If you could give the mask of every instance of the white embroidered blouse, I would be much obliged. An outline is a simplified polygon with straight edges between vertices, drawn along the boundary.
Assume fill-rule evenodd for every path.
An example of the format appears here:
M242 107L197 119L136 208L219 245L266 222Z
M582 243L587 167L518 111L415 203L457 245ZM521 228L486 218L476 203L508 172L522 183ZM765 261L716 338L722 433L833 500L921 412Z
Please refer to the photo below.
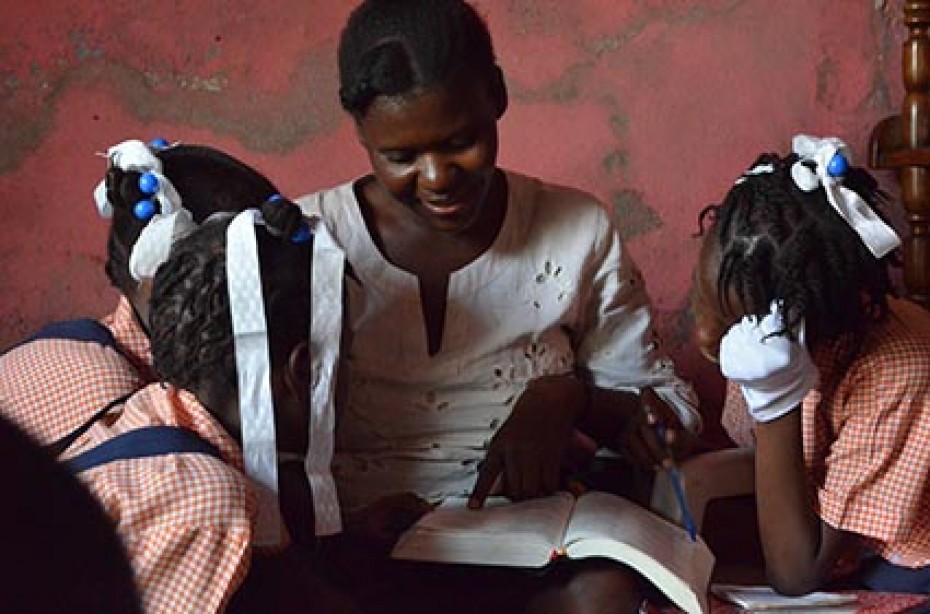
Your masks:
M351 343L347 350L347 395L337 419L333 472L342 506L350 511L388 494L411 491L431 500L470 493L488 442L509 413L530 378L573 371L576 365L588 371L600 387L633 390L649 385L678 411L685 426L696 431L701 425L693 390L678 378L653 329L650 303L640 273L623 247L618 234L604 208L590 195L507 171L508 207L502 227L490 249L450 276L443 341L437 355L429 356L417 277L385 260L368 232L351 182L298 200L306 215L320 215L347 257L347 322Z

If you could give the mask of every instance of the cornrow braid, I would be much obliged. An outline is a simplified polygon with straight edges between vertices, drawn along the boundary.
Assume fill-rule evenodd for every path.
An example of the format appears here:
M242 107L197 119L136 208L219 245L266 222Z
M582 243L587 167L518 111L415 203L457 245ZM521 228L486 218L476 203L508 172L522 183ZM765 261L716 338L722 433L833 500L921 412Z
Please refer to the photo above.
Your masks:
M232 217L205 224L191 236L177 243L169 260L159 268L155 278L149 316L153 362L156 370L165 381L181 388L196 390L204 381L216 386L236 390L236 371L225 263L226 259L225 232Z
M774 154L764 154L753 165L771 164L774 172L747 175L729 191L723 203L701 212L702 223L709 213L715 218L713 230L721 248L721 260L718 278L718 301L725 310L733 312L736 306L730 304L730 296L736 296L741 311L763 317L774 299L782 302L786 328L791 331L803 318L820 341L826 342L844 338L850 341L850 358L856 353L868 322L884 319L888 312L887 297L894 293L889 273L889 264L894 262L894 254L877 260L849 225L831 206L823 189L806 192L799 189L791 177L791 166L799 159L794 155L782 158ZM875 211L888 200L872 177L861 168L851 168L844 179L844 185L858 193Z
M466 72L490 79L494 78L497 70L491 37L485 22L472 6L462 0L365 0L352 13L341 35L338 53L341 105L356 118L362 117L373 100L379 95L394 96L447 83Z
M231 213L212 217L193 233L175 244L170 257L156 272L150 304L151 343L154 368L166 382L191 391L218 390L233 395L237 389L235 354L227 284L226 255L226 231L235 214ZM292 347L306 338L309 325L309 279L310 243L295 244L278 228L256 227L265 311L268 322L269 347L273 369L285 364ZM275 202L262 207L290 207L296 211L294 203Z

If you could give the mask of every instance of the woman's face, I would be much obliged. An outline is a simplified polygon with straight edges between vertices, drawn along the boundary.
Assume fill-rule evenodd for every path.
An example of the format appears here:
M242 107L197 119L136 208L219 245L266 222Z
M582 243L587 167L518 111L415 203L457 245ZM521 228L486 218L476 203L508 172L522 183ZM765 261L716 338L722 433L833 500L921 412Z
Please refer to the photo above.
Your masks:
M729 328L741 318L742 314L730 313L720 303L717 283L720 265L720 250L717 238L712 230L704 236L693 282L692 301L692 310L694 321L695 339L699 349L704 356L713 362L718 362L720 341ZM739 305L739 301L730 300L730 304L734 306Z
M464 232L476 223L487 202L495 171L498 142L496 122L503 110L499 101L495 101L487 84L475 77L465 76L448 85L391 97L379 96L374 100L363 117L356 122L359 137L368 154L374 175L390 200L406 207L431 229L446 232Z

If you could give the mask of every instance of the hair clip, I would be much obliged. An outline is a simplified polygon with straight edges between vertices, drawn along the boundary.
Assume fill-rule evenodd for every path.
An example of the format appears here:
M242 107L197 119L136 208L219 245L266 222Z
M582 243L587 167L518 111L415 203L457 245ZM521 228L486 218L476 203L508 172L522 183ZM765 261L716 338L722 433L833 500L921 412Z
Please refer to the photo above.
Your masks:
M150 147L158 150L165 149L171 146L171 145L166 139L162 138L154 138L149 143Z
M291 241L296 244L305 244L312 238L312 232L306 221L302 221L299 228L291 235Z
M156 174L148 170L140 175L138 181L138 188L142 193L150 196L154 195L159 191L160 183ZM154 215L157 208L155 202L149 198L145 198L139 200L133 207L133 213L136 218L143 222L148 222Z
M160 184L157 176L153 173L149 171L141 174L138 180L138 186L141 192L145 194L150 195L157 193Z
M836 178L844 176L849 171L849 163L847 158L841 152L837 151L831 158L827 165L827 173L832 177Z
M133 215L139 220L143 222L148 222L154 215L157 209L153 199L140 199L133 207Z
M297 244L303 244L308 242L312 236L312 232L307 222L302 220L299 227L290 237L291 242ZM275 203L276 202L281 202L287 205L296 206L291 203L280 194L276 193L267 199L267 202Z

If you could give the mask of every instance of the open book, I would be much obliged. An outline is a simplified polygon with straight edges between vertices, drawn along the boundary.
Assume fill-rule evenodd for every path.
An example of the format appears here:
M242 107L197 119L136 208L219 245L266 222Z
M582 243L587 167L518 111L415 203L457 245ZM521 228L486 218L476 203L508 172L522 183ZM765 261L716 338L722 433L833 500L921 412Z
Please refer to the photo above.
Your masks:
M437 562L539 568L562 556L571 558L608 557L632 567L650 581L680 608L690 613L707 612L707 592L715 558L699 536L693 543L685 530L623 498L602 492L589 492L577 498L568 493L514 503L502 498L489 498L482 510L468 510L465 499L448 499L401 536L392 553L393 558Z

